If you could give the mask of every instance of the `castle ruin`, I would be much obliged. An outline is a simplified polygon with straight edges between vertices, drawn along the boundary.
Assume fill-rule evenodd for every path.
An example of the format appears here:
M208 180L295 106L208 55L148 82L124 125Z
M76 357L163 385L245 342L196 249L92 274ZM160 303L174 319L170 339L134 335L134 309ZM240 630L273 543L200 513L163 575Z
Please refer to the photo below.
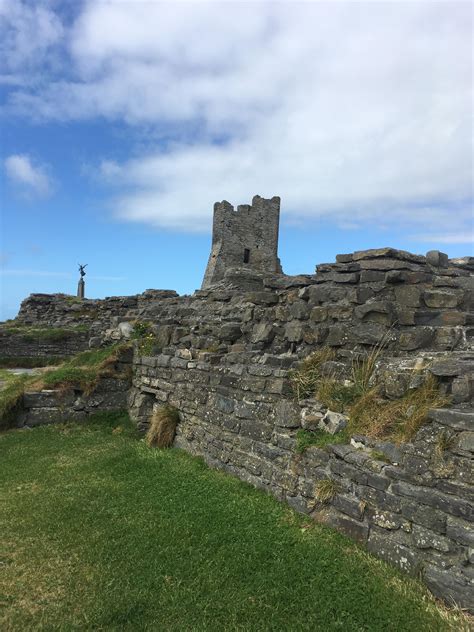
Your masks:
M0 324L0 353L5 359L66 357L131 338L136 322L148 323L146 338L136 337L117 360L115 369L102 375L91 393L78 383L69 389L26 391L13 417L3 420L3 427L28 427L71 420L84 420L98 411L127 409L140 431L148 429L153 412L163 406L172 406L180 413L174 445L278 498L295 510L336 528L405 572L422 578L435 595L474 613L474 493L474 257L452 258L436 250L420 255L388 247L336 255L336 262L318 264L314 274L283 276L277 254L280 199L255 197L251 204L233 208L227 201L215 204L212 249L203 284L191 297L168 290L148 290L141 295L77 300L64 295L33 294L23 301L15 326ZM322 401L319 390L295 387L295 375L313 354L322 351L327 354L318 369L321 376L337 377L337 389L355 387L354 369L366 358L376 358L369 384L380 409L390 402L408 402L422 385L431 385L441 399L404 441L378 433L347 429L350 437L301 449L298 437L337 432L345 411L338 401ZM334 496L322 502L317 489L325 482L334 486ZM412 423L416 407L410 404L405 417L394 421ZM60 336L51 336L51 330L63 328ZM380 422L378 408L370 422Z
M252 204L239 205L236 210L228 201L215 202L214 209L212 245L210 255L202 285L202 289L206 289L223 279L226 270L231 267L243 267L262 272L275 273L283 273L277 252L278 244L280 206L280 198L275 196L270 199L266 199L257 195L252 198Z

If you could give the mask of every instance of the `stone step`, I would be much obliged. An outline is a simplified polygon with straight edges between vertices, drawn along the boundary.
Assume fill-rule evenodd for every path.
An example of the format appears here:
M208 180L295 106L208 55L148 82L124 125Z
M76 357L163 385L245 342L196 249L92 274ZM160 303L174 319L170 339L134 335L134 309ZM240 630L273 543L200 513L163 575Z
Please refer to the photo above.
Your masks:
M428 416L429 419L443 425L449 426L455 430L464 431L474 430L474 409L435 409L429 411Z

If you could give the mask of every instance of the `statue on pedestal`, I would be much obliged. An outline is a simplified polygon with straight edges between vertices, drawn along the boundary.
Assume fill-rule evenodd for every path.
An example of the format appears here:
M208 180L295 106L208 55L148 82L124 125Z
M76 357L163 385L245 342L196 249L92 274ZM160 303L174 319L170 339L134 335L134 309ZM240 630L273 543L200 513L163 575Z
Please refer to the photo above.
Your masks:
M85 284L84 277L86 273L85 268L89 264L83 264L85 265L78 264L79 268L80 275L80 279L78 283L77 297L82 299L85 295Z

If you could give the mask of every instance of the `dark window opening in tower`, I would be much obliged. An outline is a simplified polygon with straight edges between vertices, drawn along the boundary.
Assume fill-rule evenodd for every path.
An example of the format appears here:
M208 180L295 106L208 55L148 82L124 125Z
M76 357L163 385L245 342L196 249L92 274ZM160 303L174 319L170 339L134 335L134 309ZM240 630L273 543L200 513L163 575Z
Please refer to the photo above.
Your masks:
M250 250L248 249L244 249L244 253L243 262L245 263L249 263L250 255Z

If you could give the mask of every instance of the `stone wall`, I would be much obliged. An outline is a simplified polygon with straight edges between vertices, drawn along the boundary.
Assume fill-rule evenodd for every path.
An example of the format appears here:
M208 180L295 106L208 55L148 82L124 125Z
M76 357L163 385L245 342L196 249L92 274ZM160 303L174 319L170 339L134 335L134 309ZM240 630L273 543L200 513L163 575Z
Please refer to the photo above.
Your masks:
M45 389L34 391L27 391L23 396L15 422L11 427L32 427L54 423L63 423L67 421L85 421L90 416L100 412L125 410L127 406L127 398L131 383L132 349L123 351L115 363L107 369L107 373L98 377L97 382L90 390L86 390L78 385L51 389Z
M63 358L74 355L89 348L90 335L89 331L77 330L72 329L64 331L61 336L55 339L48 338L37 333L18 330L13 331L7 327L0 327L0 356L2 359L15 358L35 358L40 359Z
M216 363L211 353L192 360L181 352L173 356L165 354L137 359L134 383L130 398L130 410L140 427L145 428L154 406L167 403L179 409L181 419L175 444L193 454L203 456L208 464L238 477L286 502L292 507L334 527L367 546L370 551L414 575L421 575L435 594L448 600L454 600L464 608L474 609L474 530L473 482L474 478L474 409L433 411L430 422L420 430L413 443L402 446L355 437L355 445L334 445L325 450L310 446L302 455L295 452L296 434L302 424L299 406L289 396L288 372L283 361L268 357L269 362L244 364L227 361ZM335 496L325 505L316 500L318 484L324 480L335 481ZM439 438L449 432L449 448L439 453Z
M421 573L434 593L473 611L474 567L472 529L474 354L474 259L450 261L437 251L421 256L388 248L337 256L337 263L319 265L315 274L290 277L228 267L222 281L189 297L165 291L150 291L135 297L121 297L77 303L65 297L34 295L23 303L19 318L24 322L64 326L79 316L91 326L91 345L121 338L124 321L145 320L152 324L154 350L145 357L137 344L129 410L140 427L145 430L154 407L169 402L181 412L176 445L204 457L208 463L254 484L294 507L330 524L366 544L371 551L413 574ZM457 410L436 412L411 443L401 447L356 436L352 445L336 445L327 451L312 447L302 455L295 453L296 432L313 418L324 412L318 401L296 403L290 385L288 372L313 350L326 346L335 350L334 369L349 372L352 358L382 343L383 351L374 374L385 397L395 398L417 385L423 371L433 373ZM318 483L333 480L334 496L325 506L317 501Z
M340 256L336 264L318 266L317 274L295 277L260 275L241 270L228 270L222 283L185 299L176 297L148 305L141 315L155 324L156 350L150 357L136 356L134 381L129 400L131 415L144 430L154 407L167 403L177 407L181 417L175 445L205 458L210 465L230 473L276 496L296 509L324 521L365 544L369 550L412 574L421 574L434 594L473 610L474 567L472 525L473 518L474 384L472 261L449 262L438 254L424 257L389 249ZM324 412L319 402L295 402L287 374L310 352L324 345L334 348L338 368L349 367L352 357L384 341L384 349L375 374L386 397L397 398L420 381L414 368L422 366L440 380L440 388L460 409L432 412L432 418L410 444L401 446L354 436L353 445L335 445L327 451L312 447L301 456L295 450L297 431L309 423L303 411ZM323 505L317 501L318 484L323 480L332 480L336 491L331 501Z

